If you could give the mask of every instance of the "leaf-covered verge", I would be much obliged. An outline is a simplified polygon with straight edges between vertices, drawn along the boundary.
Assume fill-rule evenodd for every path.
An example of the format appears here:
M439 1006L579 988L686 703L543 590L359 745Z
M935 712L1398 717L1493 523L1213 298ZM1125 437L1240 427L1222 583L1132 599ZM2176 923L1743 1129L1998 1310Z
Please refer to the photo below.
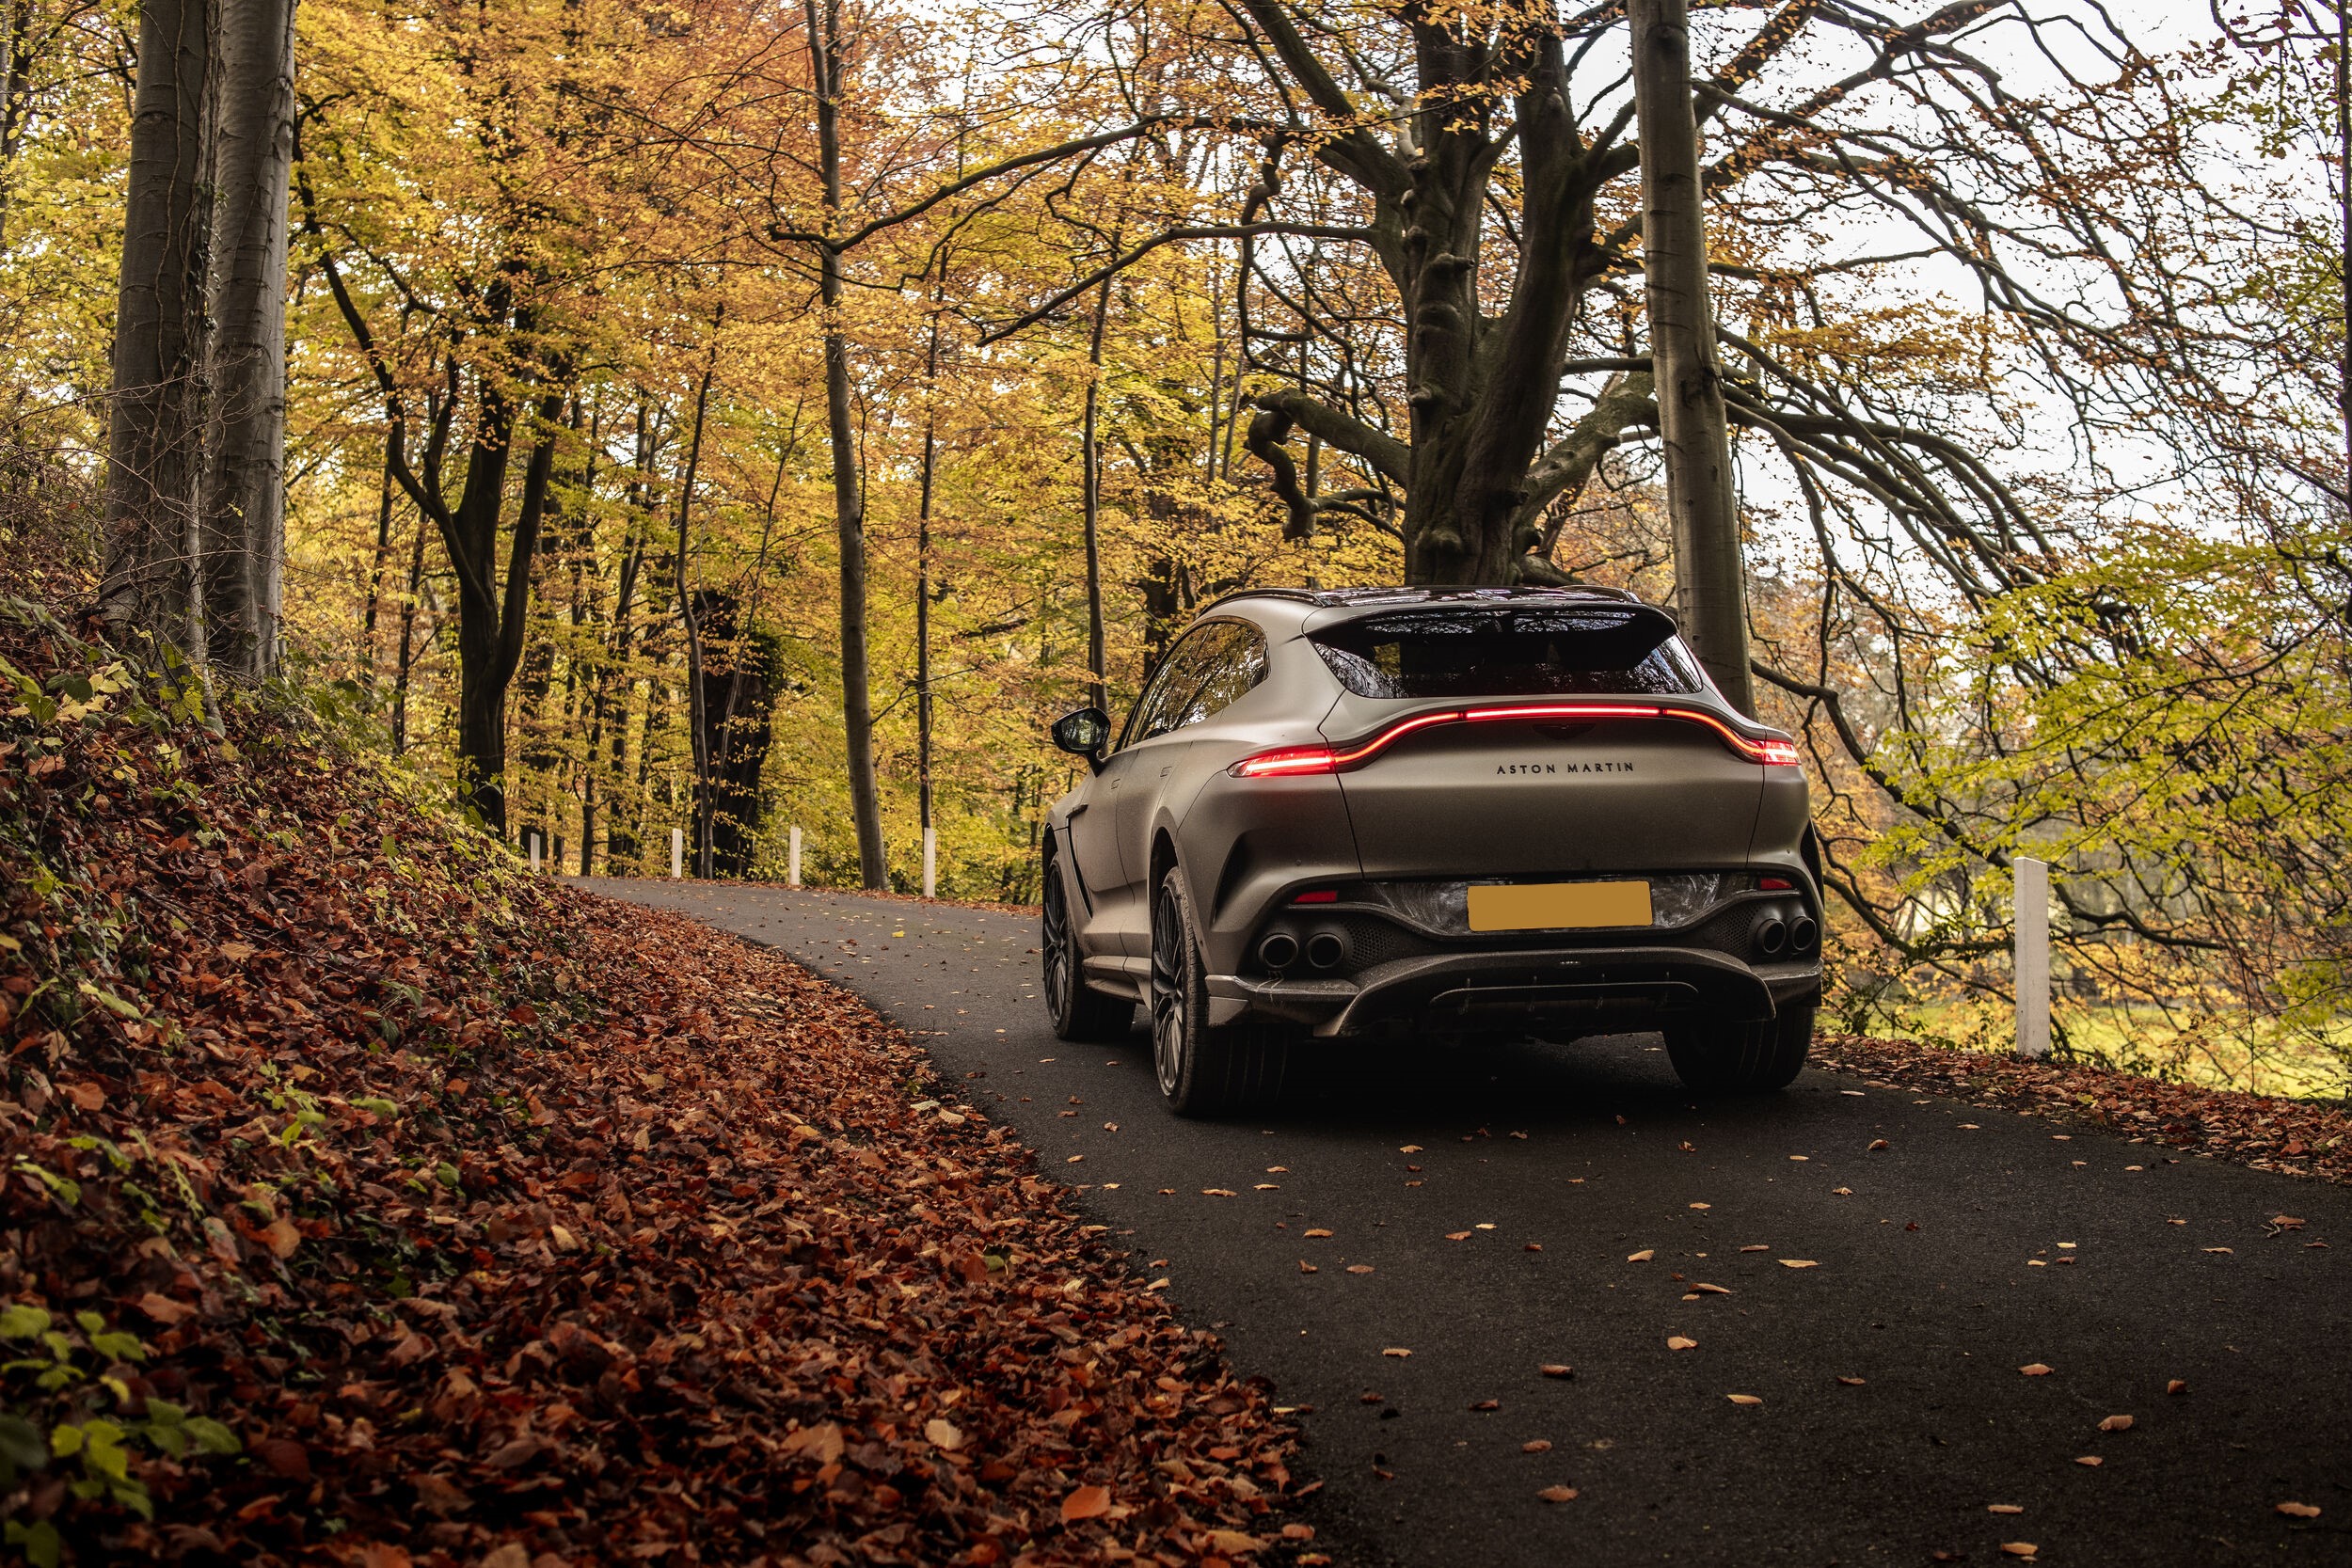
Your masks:
M2160 1082L2090 1065L2054 1060L2029 1061L1916 1042L1855 1036L1823 1036L1817 1040L1812 1064L1983 1105L2080 1122L2128 1139L2292 1175L2352 1183L2352 1114L2344 1105Z
M396 782L285 713L231 703L224 742L199 725L194 690L83 644L37 607L0 600L0 1478L8 1543L36 1560L460 1564L1120 1561L1313 1553L1273 1513L1291 1495L1291 1437L1259 1388L1234 1379L1209 1337L1178 1324L1007 1132L931 1082L916 1050L846 995L764 949L530 877L492 843L402 800Z

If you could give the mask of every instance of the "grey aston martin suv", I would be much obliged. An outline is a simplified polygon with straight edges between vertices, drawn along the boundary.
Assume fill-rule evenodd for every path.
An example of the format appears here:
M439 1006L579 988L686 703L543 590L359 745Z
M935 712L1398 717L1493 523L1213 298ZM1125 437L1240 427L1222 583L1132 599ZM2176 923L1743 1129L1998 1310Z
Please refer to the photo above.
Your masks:
M1216 1116L1270 1099L1301 1040L1394 1037L1438 1043L1479 1034L1563 1037L1661 1028L1677 1073L1694 1090L1777 1089L1796 1076L1809 1046L1820 987L1820 891L1803 770L1792 740L1740 715L1718 693L1662 610L1600 589L1249 591L1216 602L1172 645L1115 736L1108 715L1088 707L1054 725L1057 744L1089 760L1092 773L1049 814L1042 892L1044 990L1056 1032L1068 1039L1112 1039L1148 1005L1157 1083L1178 1114Z

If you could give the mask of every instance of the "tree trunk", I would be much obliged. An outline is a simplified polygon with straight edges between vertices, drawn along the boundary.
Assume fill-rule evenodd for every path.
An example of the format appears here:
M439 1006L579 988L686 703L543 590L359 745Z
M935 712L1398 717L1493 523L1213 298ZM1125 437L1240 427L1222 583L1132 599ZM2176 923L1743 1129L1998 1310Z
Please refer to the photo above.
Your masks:
M1645 262L1654 381L1662 427L1668 507L1674 532L1677 606L1685 636L1724 695L1744 714L1756 712L1748 658L1743 558L1724 390L1711 312L1697 131L1692 102L1686 0L1629 0L1640 140Z
M22 142L32 65L30 34L35 0L10 0L6 8L5 37L0 37L0 251L5 249L7 217L12 205L14 166Z
M368 578L362 616L358 660L366 683L372 689L377 677L376 633L380 613L384 576L390 554L393 485L389 453L381 473L376 537Z
M478 420L459 505L439 519L458 584L460 679L458 761L461 802L502 840L506 831L504 783L506 694L521 653L528 610L531 570L548 497L554 455L552 426L562 411L561 395L545 397L538 411L542 433L530 451L517 519L510 541L502 586L497 578L499 535L511 448L518 420L512 404L485 378L481 387Z
M206 284L205 415L198 504L209 648L214 663L255 680L276 671L282 594L284 378L289 182L294 140L294 0L237 0L216 7L209 84L207 181L212 194Z
M853 428L847 343L841 314L843 291L842 256L837 243L843 197L837 109L844 77L839 56L839 0L804 0L816 92L825 237L819 244L828 421L838 538L843 705L849 776L863 885L870 890L887 887L887 869L873 753L866 605L866 565L861 475Z
M917 644L916 699L917 716L918 828L927 832L934 828L932 767L933 706L930 658L930 545L936 473L936 407L939 344L938 297L935 292L927 348L924 426L919 491L915 615Z
M201 419L197 381L201 355L205 229L211 209L201 191L211 40L210 0L147 0L141 8L123 246L112 364L113 384L105 505L106 566L99 595L98 616L117 636L140 628L174 644L200 666L209 658L202 598L196 589L199 555L192 506Z
M717 352L717 321L710 355L697 389L692 430L681 486L676 521L675 584L688 646L689 726L695 780L692 798L695 876L707 880L711 878L713 824L715 811L713 757L707 726L708 703L706 691L705 650L699 609L691 581L690 531L691 505Z
M1106 664L1100 538L1099 386L1111 280L1105 277L1098 293L1089 342L1089 375L1082 416L1082 504L1088 608L1089 701L1093 706L1107 712Z
M413 655L413 636L416 614L421 592L426 541L429 524L420 514L406 579L406 588L400 613L400 631L391 717L391 752L396 758L404 753L407 740L407 706Z

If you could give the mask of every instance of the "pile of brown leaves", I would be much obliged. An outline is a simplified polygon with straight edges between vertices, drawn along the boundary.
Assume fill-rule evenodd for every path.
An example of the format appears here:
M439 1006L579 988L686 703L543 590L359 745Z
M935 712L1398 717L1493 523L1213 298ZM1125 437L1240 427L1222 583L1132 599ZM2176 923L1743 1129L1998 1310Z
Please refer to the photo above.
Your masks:
M1896 1040L1851 1036L1819 1037L1811 1058L1816 1065L1882 1079L1914 1089L2080 1122L2123 1136L2293 1175L2352 1182L2352 1117L2340 1105L2168 1084L2090 1066L2050 1061L2034 1062Z
M8 1541L41 1560L123 1558L550 1568L571 1562L1190 1561L1296 1549L1270 1513L1289 1494L1291 1437L1258 1388L1233 1380L1211 1338L1177 1324L1006 1132L930 1083L920 1053L849 997L763 949L531 878L496 846L399 801L383 775L278 719L246 712L215 743L170 683L116 672L26 605L0 603L0 679L17 687L0 734L0 1038L8 1057L0 1248L0 1453Z

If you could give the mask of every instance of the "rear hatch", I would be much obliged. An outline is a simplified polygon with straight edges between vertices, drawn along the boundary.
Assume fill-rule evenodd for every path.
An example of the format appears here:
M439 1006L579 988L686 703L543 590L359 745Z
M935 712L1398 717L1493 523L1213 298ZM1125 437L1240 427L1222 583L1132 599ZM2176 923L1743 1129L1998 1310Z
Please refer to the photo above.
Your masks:
M1766 769L1736 750L1738 733L1715 707L1699 667L1663 613L1644 605L1608 603L1460 605L1386 610L1308 628L1310 639L1346 691L1322 723L1324 736L1342 753L1372 748L1338 774L1366 878L1379 879L1575 879L1597 876L1737 868L1745 863L1756 828Z

